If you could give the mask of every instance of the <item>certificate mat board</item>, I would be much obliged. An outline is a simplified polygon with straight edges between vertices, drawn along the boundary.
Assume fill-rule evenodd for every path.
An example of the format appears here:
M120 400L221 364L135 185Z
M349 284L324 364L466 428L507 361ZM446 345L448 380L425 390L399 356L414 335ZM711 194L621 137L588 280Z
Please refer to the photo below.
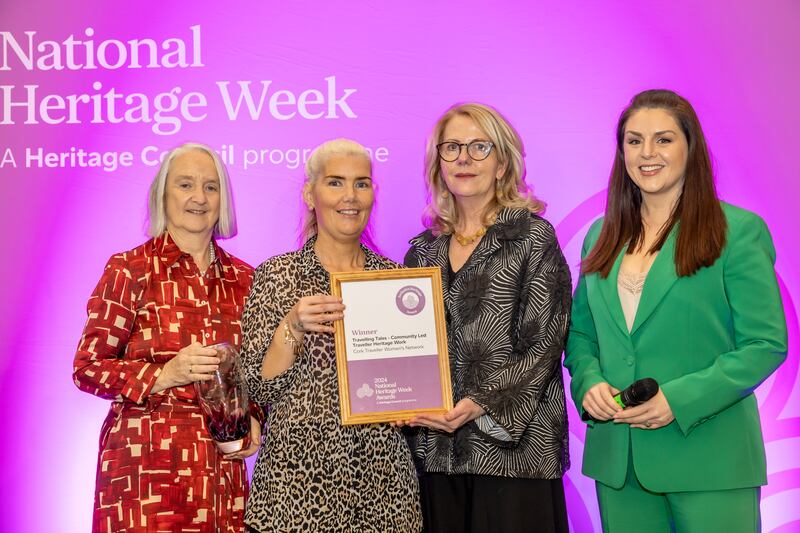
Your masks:
M453 404L440 269L423 268L331 273L331 287L333 295L341 297L345 305L344 319L335 322L335 341L342 424L347 425L405 420L422 413L443 413L452 409Z

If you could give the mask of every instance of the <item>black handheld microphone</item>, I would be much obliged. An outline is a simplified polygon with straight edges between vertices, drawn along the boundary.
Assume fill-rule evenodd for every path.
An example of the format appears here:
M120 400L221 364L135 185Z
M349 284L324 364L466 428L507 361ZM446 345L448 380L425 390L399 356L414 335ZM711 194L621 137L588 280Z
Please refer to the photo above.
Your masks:
M647 401L653 397L658 393L659 389L658 383L653 378L644 378L636 381L623 391L614 396L614 399L623 409L639 405ZM594 418L588 412L584 411L582 417L585 422Z

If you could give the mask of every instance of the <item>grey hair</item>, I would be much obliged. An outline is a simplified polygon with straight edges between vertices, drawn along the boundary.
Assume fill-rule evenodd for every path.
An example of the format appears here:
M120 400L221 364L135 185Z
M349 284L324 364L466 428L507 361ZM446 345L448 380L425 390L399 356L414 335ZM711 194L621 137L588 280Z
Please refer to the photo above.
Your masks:
M189 142L172 149L164 158L156 175L149 188L148 216L149 222L147 232L149 236L154 237L159 236L166 231L166 212L164 198L165 194L167 177L171 163L177 157L190 151L200 151L210 156L216 169L219 180L220 190L220 206L219 217L214 227L213 233L215 237L222 238L234 237L237 233L237 225L232 191L227 170L217 153L207 145Z
M372 162L370 153L364 146L357 142L346 138L337 138L323 143L314 149L306 162L304 190L306 190L314 185L324 171L327 162L334 156L351 156L362 157L370 164L370 173L372 169ZM317 234L317 224L315 212L309 209L304 209L304 218L302 223L301 238L304 241ZM368 224L362 237L365 242L374 247L371 236L371 229Z

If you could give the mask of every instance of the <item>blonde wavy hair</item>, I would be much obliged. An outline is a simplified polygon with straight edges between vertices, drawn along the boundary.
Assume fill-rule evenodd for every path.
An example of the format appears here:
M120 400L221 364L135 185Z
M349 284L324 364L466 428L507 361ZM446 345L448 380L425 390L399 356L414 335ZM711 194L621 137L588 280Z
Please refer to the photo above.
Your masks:
M546 204L535 197L525 181L524 148L519 135L510 123L495 109L487 105L476 103L461 103L450 107L437 121L427 143L425 162L425 179L428 196L428 203L423 216L423 224L437 234L451 234L459 221L459 215L453 195L449 193L441 172L441 163L436 145L443 141L442 137L449 120L458 115L472 119L494 145L494 150L499 163L504 169L503 175L496 183L494 196L485 208L482 217L484 225L489 225L493 214L501 208L511 208L526 209L533 213L543 213Z

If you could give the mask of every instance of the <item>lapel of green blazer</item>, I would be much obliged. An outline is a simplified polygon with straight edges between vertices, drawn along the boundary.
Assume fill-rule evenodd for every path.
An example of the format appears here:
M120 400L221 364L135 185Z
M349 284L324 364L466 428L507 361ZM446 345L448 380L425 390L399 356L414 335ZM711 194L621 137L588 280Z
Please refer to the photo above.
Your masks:
M675 268L674 258L677 229L677 224L671 231L649 271L645 281L640 301L630 334L633 335L650 316L671 288L678 278Z
M675 242L677 230L677 226L672 229L649 271L644 286L632 329L629 333L619 298L617 281L622 260L625 254L626 247L620 252L607 278L603 279L598 276L598 287L607 304L612 320L626 336L632 336L637 330L649 317L670 289L677 279L674 261Z
M628 336L628 331L618 294L617 281L619 271L622 260L625 253L625 248L622 249L616 260L607 278L603 278L597 275L598 287L605 301L610 314L613 321L625 336Z

